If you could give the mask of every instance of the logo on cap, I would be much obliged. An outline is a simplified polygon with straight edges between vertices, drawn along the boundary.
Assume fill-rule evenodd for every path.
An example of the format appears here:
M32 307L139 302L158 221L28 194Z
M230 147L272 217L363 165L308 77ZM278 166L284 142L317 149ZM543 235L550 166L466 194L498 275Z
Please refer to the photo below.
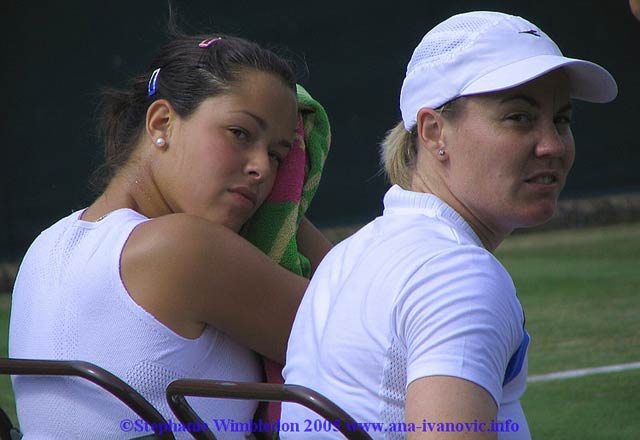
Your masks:
M540 35L538 31L534 29L529 29L531 30L521 31L518 33L523 34L529 34L538 37L540 37Z

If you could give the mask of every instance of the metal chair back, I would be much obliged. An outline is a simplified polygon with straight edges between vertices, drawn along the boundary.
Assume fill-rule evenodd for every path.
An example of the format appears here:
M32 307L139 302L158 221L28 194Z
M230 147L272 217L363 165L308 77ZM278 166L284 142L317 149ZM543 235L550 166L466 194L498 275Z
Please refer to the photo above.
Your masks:
M327 429L338 430L349 440L371 440L370 436L362 430L354 419L335 403L323 395L306 387L295 385L285 385L250 382L240 382L198 379L178 379L168 385L166 393L169 405L176 416L186 426L197 427L190 433L198 440L216 440L215 435L187 402L185 396L251 400L292 402L300 404L314 411L331 424Z
M166 420L147 400L128 384L110 372L98 366L88 362L73 360L66 361L58 360L26 359L20 359L0 357L0 374L21 375L36 375L73 376L83 378L99 386L119 399L149 424L153 428L157 438L164 440L175 440L173 433L167 431L165 427L169 426Z

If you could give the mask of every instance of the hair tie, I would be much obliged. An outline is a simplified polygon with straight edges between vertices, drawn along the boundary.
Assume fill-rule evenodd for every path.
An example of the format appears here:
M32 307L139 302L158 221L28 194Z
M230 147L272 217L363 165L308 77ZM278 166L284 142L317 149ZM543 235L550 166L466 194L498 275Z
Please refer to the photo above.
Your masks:
M222 40L222 37L215 37L217 38L206 39L201 42L200 42L198 46L201 48L207 48L209 47L216 42Z
M148 85L148 95L149 97L155 95L155 94L157 90L157 80L160 72L160 68L156 68L151 75Z

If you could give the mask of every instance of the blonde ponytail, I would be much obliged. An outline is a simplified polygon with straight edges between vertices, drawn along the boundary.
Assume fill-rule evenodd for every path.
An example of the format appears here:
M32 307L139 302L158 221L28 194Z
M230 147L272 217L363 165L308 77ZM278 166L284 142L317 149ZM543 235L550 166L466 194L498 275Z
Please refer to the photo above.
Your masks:
M413 135L405 129L403 122L400 123L387 132L386 136L382 143L380 148L381 162L389 180L392 184L396 184L400 186L404 189L410 189L413 171L415 167L417 155Z

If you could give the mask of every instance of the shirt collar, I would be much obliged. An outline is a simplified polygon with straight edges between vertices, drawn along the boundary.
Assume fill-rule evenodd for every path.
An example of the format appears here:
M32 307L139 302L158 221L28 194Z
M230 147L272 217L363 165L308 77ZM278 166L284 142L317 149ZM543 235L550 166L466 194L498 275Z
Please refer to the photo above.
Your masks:
M455 225L467 234L471 240L481 247L485 247L475 232L459 213L452 208L435 195L429 193L415 192L406 190L397 185L393 185L387 192L384 197L384 215L401 214L415 214L419 213L431 217L440 217Z

